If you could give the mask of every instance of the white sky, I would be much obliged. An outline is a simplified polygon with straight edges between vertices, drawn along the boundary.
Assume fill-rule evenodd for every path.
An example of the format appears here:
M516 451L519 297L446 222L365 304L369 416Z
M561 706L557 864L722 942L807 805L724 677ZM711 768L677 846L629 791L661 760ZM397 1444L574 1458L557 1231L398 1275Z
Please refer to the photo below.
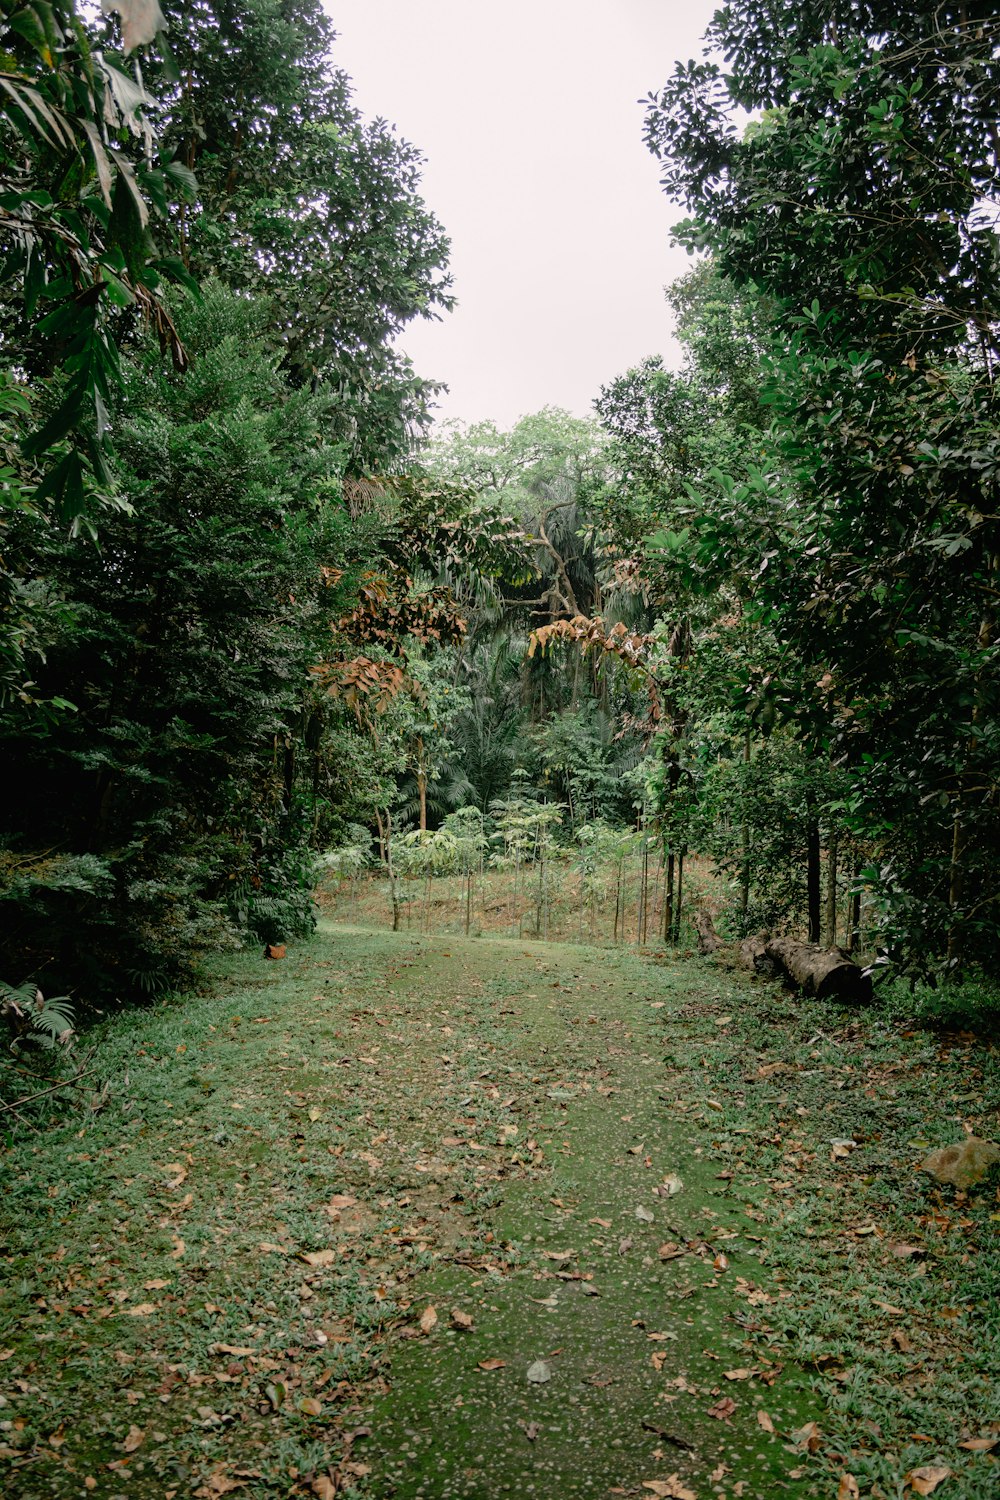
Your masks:
M367 116L383 115L427 156L422 194L452 238L451 264L459 307L441 323L411 325L401 342L422 375L447 380L451 393L441 398L440 417L474 421L490 417L507 427L522 414L555 404L584 416L602 385L651 353L678 362L662 288L691 265L685 253L669 245L669 226L681 215L658 188L658 164L643 146L641 98L664 83L676 59L700 55L700 39L718 0L329 0L323 1L339 32L334 58L354 79L357 104Z

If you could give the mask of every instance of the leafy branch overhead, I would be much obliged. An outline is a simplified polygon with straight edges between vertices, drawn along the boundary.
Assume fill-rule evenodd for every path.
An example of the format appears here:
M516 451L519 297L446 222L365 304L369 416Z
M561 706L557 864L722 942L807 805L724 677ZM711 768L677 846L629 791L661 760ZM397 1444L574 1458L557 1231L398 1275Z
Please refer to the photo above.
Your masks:
M5 5L5 54L0 81L0 108L11 131L1 154L5 189L0 202L0 235L7 246L1 281L8 294L20 296L23 316L13 344L28 367L46 379L48 415L24 441L25 457L44 468L37 498L53 503L61 520L82 518L91 488L110 490L112 483L107 457L110 408L119 380L118 327L127 308L151 325L179 369L185 356L163 296L164 279L189 281L181 263L155 245L153 219L165 220L172 200L191 192L192 179L182 165L157 154L153 127L154 101L126 66L93 46L78 20L73 0Z

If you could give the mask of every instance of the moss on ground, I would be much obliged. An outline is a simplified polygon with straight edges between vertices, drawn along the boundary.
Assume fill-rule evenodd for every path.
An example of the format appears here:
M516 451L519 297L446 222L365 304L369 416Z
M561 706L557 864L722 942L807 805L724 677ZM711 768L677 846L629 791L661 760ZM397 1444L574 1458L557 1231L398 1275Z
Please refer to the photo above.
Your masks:
M279 964L248 957L220 962L212 992L117 1018L104 1027L94 1107L12 1142L4 1160L4 1277L0 1300L0 1462L5 1497L106 1497L352 1495L482 1500L497 1495L834 1495L849 1474L863 1496L900 1497L920 1466L949 1470L939 1494L976 1500L995 1493L1000 1420L989 1379L997 1364L996 1182L961 1196L914 1173L920 1155L969 1126L988 1136L999 1084L995 1053L969 1036L901 1035L870 1018L802 1004L714 965L555 945L327 930ZM529 1382L528 1367L542 1360L549 1379Z

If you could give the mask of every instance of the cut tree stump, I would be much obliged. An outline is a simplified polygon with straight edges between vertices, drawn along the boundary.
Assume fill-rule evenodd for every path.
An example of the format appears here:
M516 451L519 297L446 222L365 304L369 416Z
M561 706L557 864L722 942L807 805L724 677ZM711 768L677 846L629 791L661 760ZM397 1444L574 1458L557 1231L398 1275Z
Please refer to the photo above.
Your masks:
M869 1002L872 997L872 980L855 963L837 950L825 950L815 945L785 937L768 939L764 951L804 993L821 1000L833 999L851 1002Z
M697 935L699 953L706 955L714 953L723 946L723 941L716 932L711 914L707 911L697 910L694 915L693 920Z

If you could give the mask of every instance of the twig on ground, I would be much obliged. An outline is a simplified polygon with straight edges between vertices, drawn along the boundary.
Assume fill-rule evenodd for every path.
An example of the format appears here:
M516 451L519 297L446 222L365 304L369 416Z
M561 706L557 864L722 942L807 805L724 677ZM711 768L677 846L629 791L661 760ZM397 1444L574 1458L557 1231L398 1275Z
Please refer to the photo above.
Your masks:
M61 1080L47 1088L19 1099L10 1104L4 1102L0 1107L0 1114L11 1112L17 1114L18 1109L23 1106L32 1104L39 1099L64 1088L76 1085L82 1078L87 1076L95 1070L86 1068L96 1049L92 1049L71 1078Z

